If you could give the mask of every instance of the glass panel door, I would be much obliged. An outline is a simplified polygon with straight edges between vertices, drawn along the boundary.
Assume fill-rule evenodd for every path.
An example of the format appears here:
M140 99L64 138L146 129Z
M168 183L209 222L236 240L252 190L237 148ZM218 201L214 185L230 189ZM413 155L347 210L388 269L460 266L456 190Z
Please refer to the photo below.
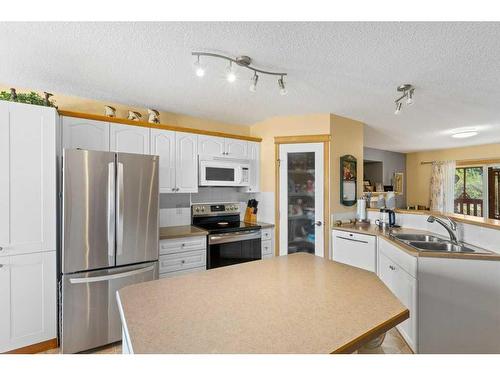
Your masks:
M323 152L323 143L315 144L293 144L280 146L280 255L302 252L323 256L324 230L322 226L324 221L323 214L324 189L323 178L324 171Z

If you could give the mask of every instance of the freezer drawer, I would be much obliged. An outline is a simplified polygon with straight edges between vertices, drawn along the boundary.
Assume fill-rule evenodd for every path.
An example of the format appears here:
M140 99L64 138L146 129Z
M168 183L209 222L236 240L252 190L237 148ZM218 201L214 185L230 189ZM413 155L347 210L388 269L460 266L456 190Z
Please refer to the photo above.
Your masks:
M138 265L82 273L63 275L62 298L62 322L61 343L62 353L74 353L90 349L121 340L121 323L116 298L116 291L128 285L158 279L158 262L151 262Z

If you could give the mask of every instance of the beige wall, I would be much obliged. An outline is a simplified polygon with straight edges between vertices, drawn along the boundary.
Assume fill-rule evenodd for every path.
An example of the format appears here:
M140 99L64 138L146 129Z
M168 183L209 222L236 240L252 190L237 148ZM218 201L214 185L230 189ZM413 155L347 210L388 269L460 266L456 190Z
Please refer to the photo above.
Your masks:
M275 150L274 137L279 136L330 134L330 114L315 114L313 115L288 116L278 117L274 117L252 125L250 129L251 136L262 137L261 150L261 170L260 174L261 182L261 191L266 192L275 192Z
M407 184L407 199L408 205L420 205L429 206L429 195L431 171L431 165L421 165L422 161L462 160L487 159L496 159L500 158L500 144L490 144L488 145L483 145L467 147L446 149L409 153L406 158Z
M63 110L100 115L104 115L104 106L109 105L117 109L116 116L119 118L126 118L129 110L137 111L143 115L143 120L147 122L147 108L143 108L111 102L106 102L85 98L54 93L54 99L59 109ZM176 113L160 111L160 119L162 124L181 126L191 128L222 132L239 135L250 135L250 126L232 124L195 117ZM8 86L0 84L0 91L11 91ZM28 92L33 90L28 89L16 88L17 92ZM43 96L43 93L38 93Z
M331 129L330 133L332 138L331 145L331 212L337 219L338 214L354 213L356 210L356 206L345 206L340 203L340 157L347 154L353 155L357 160L357 196L361 197L363 189L363 159L364 137L364 124L360 122L347 118L332 114L330 115Z

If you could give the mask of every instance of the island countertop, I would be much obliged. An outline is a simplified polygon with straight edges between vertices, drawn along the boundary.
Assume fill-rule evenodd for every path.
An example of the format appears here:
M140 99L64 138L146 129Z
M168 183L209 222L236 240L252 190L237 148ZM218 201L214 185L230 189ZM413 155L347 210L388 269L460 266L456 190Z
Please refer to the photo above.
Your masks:
M373 273L304 253L299 253L265 260L251 262L160 280L127 286L116 293L128 348L132 353L349 353L408 318L410 313Z

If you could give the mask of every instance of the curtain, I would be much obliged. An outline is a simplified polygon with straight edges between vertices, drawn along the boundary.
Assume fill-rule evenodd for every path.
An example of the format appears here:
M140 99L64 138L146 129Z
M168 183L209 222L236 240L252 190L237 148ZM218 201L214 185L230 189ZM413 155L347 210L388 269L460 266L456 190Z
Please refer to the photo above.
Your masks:
M455 175L456 161L441 161L432 163L431 181L430 188L430 209L433 211L438 211L444 213L454 213L454 195Z

